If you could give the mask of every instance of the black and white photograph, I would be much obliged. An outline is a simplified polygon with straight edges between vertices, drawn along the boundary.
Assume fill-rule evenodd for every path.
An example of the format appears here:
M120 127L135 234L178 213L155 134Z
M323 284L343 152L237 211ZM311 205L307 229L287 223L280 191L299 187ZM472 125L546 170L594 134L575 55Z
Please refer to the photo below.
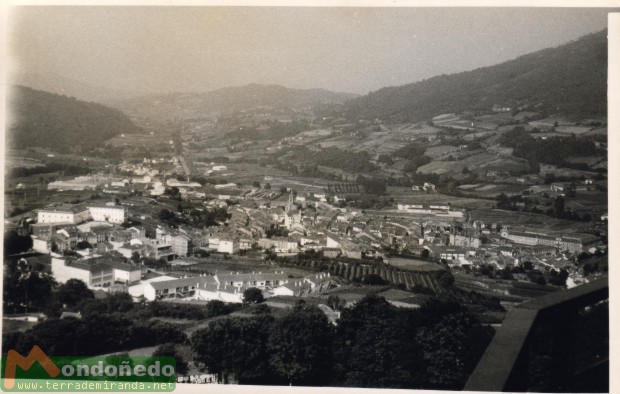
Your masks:
M4 214L2 340L3 389L27 390L7 385L12 354L20 360L48 360L67 377L57 360L67 357L112 360L173 359L175 391L209 392L224 385L344 388L515 392L610 393L609 220L614 163L608 129L614 129L608 92L612 36L609 16L620 11L618 2L595 7L434 6L395 3L376 6L165 4L143 2L131 5L44 4L4 5L5 43L3 97ZM30 366L18 360L17 382Z

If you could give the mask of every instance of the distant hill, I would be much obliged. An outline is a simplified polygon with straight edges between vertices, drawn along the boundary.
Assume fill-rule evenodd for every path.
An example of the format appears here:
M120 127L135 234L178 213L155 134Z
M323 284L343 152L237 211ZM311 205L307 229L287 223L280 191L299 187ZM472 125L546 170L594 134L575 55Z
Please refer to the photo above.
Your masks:
M321 89L292 89L277 85L250 84L242 87L228 87L205 93L174 93L162 95L152 95L126 100L118 101L114 106L133 116L166 119L195 117L213 113L244 110L259 107L290 108L297 109L327 103L341 103L358 96L353 94L333 92Z
M351 119L379 119L398 122L426 120L443 113L453 113L469 110L490 111L493 106L516 108L528 105L547 112L578 118L606 115L607 91L607 30L583 37L560 47L541 50L498 65L450 75L442 75L419 82L396 87L387 87L349 101L342 107L334 107L335 115L342 115Z
M10 122L7 126L7 144L12 147L21 148L33 146L47 147L60 152L74 151L83 148L90 148L98 146L108 139L120 134L142 132L142 129L134 125L121 111L98 104L81 101L76 99L19 86L13 86L8 97L8 107Z
M60 75L56 74L16 73L9 76L9 84L22 86L51 93L73 97L83 101L95 102L106 105L119 100L141 96L147 94L146 92L134 92L97 86Z

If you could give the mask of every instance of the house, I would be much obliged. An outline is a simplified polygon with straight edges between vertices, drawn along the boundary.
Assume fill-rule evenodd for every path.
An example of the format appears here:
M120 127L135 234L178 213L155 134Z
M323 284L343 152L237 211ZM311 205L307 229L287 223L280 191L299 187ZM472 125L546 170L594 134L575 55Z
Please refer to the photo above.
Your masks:
M74 206L70 205L63 205L59 206L42 209L37 212L37 223L69 223L78 224L87 221L90 217L89 209L83 206L79 205Z
M88 206L88 209L93 220L96 221L116 223L123 223L125 220L126 211L124 207L120 206L112 206L106 205L102 206L96 205Z
M50 236L55 233L59 230L65 228L71 228L76 229L75 225L71 223L30 223L30 229L33 236L40 238L45 238Z
M194 299L209 301L212 300L217 300L229 303L243 303L243 294L246 289L245 287L238 287L215 284L208 284L198 287L195 291Z
M191 250L191 238L183 234L181 234L171 237L172 250L175 255L179 257L186 257L190 254Z
M282 271L278 272L270 273L255 272L249 273L233 273L227 274L223 273L219 273L214 276L215 282L221 286L230 286L239 288L244 287L255 287L261 289L270 288L274 288L288 282L288 276Z
M275 296L279 295L286 296L294 296L298 297L310 290L310 285L302 280L296 279L298 280L292 280L284 284L273 289L273 295Z
M275 237L271 238L261 238L258 242L259 247L263 249L269 249L274 248L276 253L287 253L296 252L298 249L298 243L290 240L284 237Z
M229 255L235 254L239 252L239 243L237 240L231 239L219 239L219 242L217 248L217 252L220 253L231 254Z
M437 188L436 187L435 185L431 183L425 182L423 186L423 190L426 191L433 191Z
M340 248L324 248L323 250L323 254L325 257L332 258L337 258L342 252Z
M550 190L556 192L561 192L565 191L565 185L560 183L552 183L550 186Z
M239 250L248 250L252 249L254 245L254 241L250 239L240 239L239 242Z
M52 257L52 273L57 282L64 283L71 279L78 279L83 281L89 288L108 287L112 285L114 281L114 269L110 266L106 264L95 262L90 262L87 260L75 260Z
M203 276L189 277L169 280L153 281L144 283L143 292L144 297L150 301L174 298L185 298L194 297L196 294L196 289L201 286L210 285L217 285L213 277L208 275Z

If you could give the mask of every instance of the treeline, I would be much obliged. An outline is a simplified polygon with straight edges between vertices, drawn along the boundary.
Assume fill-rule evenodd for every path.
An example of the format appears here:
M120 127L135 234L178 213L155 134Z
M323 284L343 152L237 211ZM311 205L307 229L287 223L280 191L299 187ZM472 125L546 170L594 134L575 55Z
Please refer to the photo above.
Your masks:
M521 127L517 127L511 131L504 133L500 138L499 143L507 147L513 148L513 155L528 160L531 168L538 169L538 163L542 163L560 166L573 166L565 160L571 156L588 156L596 154L596 148L594 142L587 139L581 138L577 139L574 135L570 137L553 137L546 139L535 139Z
M536 214L543 214L560 219L578 221L588 222L592 220L592 216L588 213L584 213L582 216L568 208L565 207L565 201L564 197L560 196L555 197L552 202L550 207L544 210L537 207L538 201L533 201L529 198L518 195L507 196L506 194L502 193L495 197L497 209L516 211L528 212ZM567 191L567 196L569 195Z
M291 151L292 155L297 163L301 163L306 165L311 164L340 169L348 172L359 173L366 173L374 171L379 168L370 161L371 155L365 151L356 152L344 151L335 147L331 147L318 151L312 151L305 147L298 147Z
M181 330L183 326L158 321L157 317L180 319L202 320L222 315L226 315L240 308L239 304L227 304L218 300L209 301L202 305L176 304L162 302L134 303L129 293L116 293L100 299L95 299L94 294L82 281L72 279L53 290L54 281L44 282L40 278L35 281L37 286L30 289L31 309L44 311L49 318L24 332L17 332L3 335L3 352L13 349L26 355L35 344L41 347L48 355L67 356L89 356L166 343L187 344L187 337ZM25 290L23 286L31 284L32 279L25 280L21 274L22 279L11 277L18 284L5 289L5 312L11 310L12 303L24 300ZM66 310L81 312L82 319L71 318L59 319L61 313ZM18 273L28 272L24 267L17 267Z
M20 177L26 177L39 174L61 173L65 176L77 176L89 174L90 172L89 168L69 165L58 163L49 163L44 166L31 168L25 168L21 167L17 168L13 168L9 170L10 175L15 178Z
M397 150L393 154L393 156L403 158L409 161L404 165L403 170L404 173L415 173L419 167L429 163L433 160L424 154L427 148L427 145L418 143L411 143Z
M480 323L478 319L465 308L455 303L432 300L418 309L403 309L394 307L383 298L375 295L368 295L351 308L342 309L338 325L333 327L320 309L300 301L283 317L275 318L268 313L268 308L259 308L254 316L246 318L225 318L212 322L209 326L194 333L191 338L192 347L199 361L212 372L219 374L224 381L235 381L242 384L295 385L460 390L493 336L493 329Z
M121 111L98 104L81 101L77 99L35 90L19 86L15 86L10 97L10 105L14 112L14 121L9 129L7 142L12 146L19 148L34 146L46 147L62 153L70 152L74 150L95 148L102 145L106 140L123 133L138 133L144 131L135 125Z

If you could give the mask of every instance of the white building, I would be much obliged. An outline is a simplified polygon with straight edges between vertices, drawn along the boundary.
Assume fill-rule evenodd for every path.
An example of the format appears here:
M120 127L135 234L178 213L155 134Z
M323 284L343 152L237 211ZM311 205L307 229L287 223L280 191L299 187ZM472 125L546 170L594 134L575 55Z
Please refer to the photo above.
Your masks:
M78 224L90 219L90 214L89 209L83 206L64 206L47 208L39 210L37 215L38 223L69 223Z
M220 253L236 254L239 250L239 242L236 241L231 239L219 239L219 242L217 248L217 252Z
M57 282L64 283L71 279L77 279L83 281L89 288L106 287L111 286L114 281L114 269L108 265L100 263L92 263L87 261L63 259L54 257L52 259L52 273Z
M93 220L96 221L116 223L123 223L125 219L126 212L124 207L120 206L89 206L88 209Z
M143 295L147 300L152 301L160 299L188 298L196 296L195 292L198 287L208 285L216 285L216 282L212 276L200 276L174 279L168 280L154 281L143 283Z

